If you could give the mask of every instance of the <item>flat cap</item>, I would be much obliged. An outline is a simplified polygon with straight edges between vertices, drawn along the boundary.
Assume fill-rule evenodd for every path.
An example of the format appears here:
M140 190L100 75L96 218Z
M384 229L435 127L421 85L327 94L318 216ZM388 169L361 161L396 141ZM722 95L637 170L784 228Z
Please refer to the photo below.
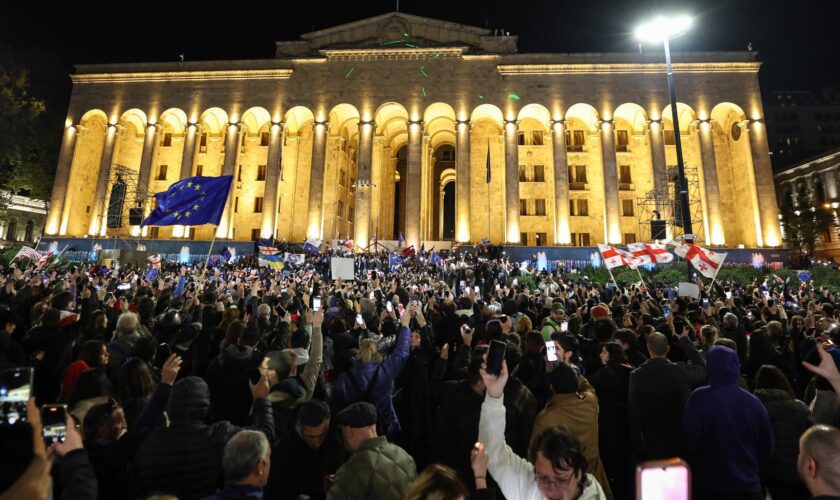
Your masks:
M358 402L349 406L337 414L336 421L337 425L348 426L354 428L362 428L375 425L377 421L377 412L375 406L366 402Z

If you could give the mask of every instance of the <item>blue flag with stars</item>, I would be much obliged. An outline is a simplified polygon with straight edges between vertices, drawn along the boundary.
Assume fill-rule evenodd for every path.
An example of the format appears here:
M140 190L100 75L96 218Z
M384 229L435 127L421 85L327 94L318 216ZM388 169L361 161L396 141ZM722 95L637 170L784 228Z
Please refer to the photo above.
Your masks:
M228 198L233 176L207 177L198 176L184 179L173 184L167 191L155 194L157 205L154 211L143 221L142 226L154 225L159 226L179 225L192 226L207 224L218 225Z

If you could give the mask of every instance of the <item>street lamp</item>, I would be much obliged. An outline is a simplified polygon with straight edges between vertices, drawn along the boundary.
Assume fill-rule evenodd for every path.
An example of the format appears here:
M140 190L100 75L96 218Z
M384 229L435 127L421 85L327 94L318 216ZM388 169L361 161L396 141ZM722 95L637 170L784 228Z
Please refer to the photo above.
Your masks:
M636 29L635 34L638 39L654 43L663 43L666 61L667 79L674 130L675 144L678 170L680 214L685 235L693 235L690 212L687 181L685 173L678 116L677 103L670 52L669 40L680 37L689 30L693 22L692 17L685 15L679 16L659 16L641 25ZM687 242L691 243L692 238Z

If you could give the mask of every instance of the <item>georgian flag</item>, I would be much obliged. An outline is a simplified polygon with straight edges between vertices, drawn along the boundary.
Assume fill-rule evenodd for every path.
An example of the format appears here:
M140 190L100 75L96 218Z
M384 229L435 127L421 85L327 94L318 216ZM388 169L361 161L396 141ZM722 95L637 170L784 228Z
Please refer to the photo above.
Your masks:
M269 256L277 255L281 252L278 248L271 246L259 245L258 248L259 253L263 255L271 255Z
M343 246L348 249L353 250L354 246L354 241L351 239L349 240L344 241Z
M665 245L659 244L635 243L629 243L627 246L628 250L639 262L631 267L637 267L641 265L652 264L667 263L673 261L673 255L667 249Z
M160 269L161 267L161 259L160 255L156 254L148 257L148 259L152 268Z
M637 258L632 253L607 245L599 244L598 247L605 265L609 269L622 266L635 266L640 265Z
M719 252L714 252L696 245L683 242L671 242L675 246L674 252L691 263L694 268L704 276L708 278L714 278L727 257L727 253Z

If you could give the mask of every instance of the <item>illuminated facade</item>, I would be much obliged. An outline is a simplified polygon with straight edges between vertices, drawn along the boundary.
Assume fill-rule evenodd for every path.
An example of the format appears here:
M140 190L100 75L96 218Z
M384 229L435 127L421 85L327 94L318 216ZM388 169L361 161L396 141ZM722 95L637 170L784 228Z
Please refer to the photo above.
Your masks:
M330 240L352 238L362 247L375 237L395 240L401 232L409 244L442 240L476 241L489 236L492 242L588 246L603 242L624 243L641 239L637 201L661 183L669 166L677 164L662 53L556 54L518 54L516 36L494 36L490 30L398 13L393 13L303 35L299 41L277 43L275 60L99 65L78 65L45 233L49 235L106 235L98 217L109 196L109 172L118 165L132 170L151 193L161 191L176 180L193 175L234 175L234 185L221 226L144 228L142 236L155 238L230 239L244 241L260 235L300 242L309 236ZM685 160L699 183L701 227L694 229L709 245L779 246L778 214L757 76L760 64L748 52L675 53L679 120ZM138 226L118 231L139 234ZM490 183L486 180L489 149Z

